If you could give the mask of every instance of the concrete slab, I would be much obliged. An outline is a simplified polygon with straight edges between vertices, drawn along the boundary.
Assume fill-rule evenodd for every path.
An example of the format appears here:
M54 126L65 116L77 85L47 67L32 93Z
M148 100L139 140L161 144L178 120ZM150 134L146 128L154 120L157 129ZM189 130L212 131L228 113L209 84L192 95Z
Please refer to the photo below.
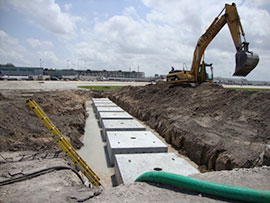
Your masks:
M98 101L94 100L92 102L93 106L95 106L99 104L115 104L115 103L109 100L96 100Z
M118 107L108 107L98 106L97 108L96 106L97 118L99 118L100 112L124 112L124 110L122 108Z
M192 174L200 172L189 163L185 160L179 157L173 153L149 153L147 154L115 154L115 174L118 184L124 183L125 184L134 182L137 177L146 172L150 171L161 170L161 171L173 173L186 176Z
M105 142L107 137L107 132L110 131L145 131L146 129L141 123L135 120L122 119L116 120L118 119L109 119L105 120L102 120L103 125L102 132L102 137Z
M96 113L97 110L97 107L118 107L116 104L110 101L105 101L107 102L100 102L94 103L93 101L93 109Z
M110 101L92 101L92 102L94 105L99 104L114 104L114 102Z
M109 156L110 165L113 166L114 164L114 155L116 154L145 153L155 153L166 152L168 151L168 147L151 132L149 131L111 131L107 132L107 148Z
M95 107L117 107L117 105L115 103L111 102L108 102L104 103L97 103L96 102Z
M129 114L126 112L100 112L100 118L103 119L133 119L133 117Z
M92 98L92 101L112 101L108 98Z
M122 108L118 107L108 107L98 106L97 109L98 112L124 112L124 110Z
M101 128L103 127L103 123L102 120L109 119L133 119L133 117L129 114L126 112L100 112L99 115L99 123Z

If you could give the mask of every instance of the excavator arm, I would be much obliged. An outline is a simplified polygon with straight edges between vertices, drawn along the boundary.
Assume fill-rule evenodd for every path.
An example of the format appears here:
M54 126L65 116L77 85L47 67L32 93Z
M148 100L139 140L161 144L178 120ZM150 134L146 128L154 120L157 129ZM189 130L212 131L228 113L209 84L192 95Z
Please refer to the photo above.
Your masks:
M248 50L249 43L245 41L245 36L235 4L233 3L232 5L226 4L224 8L220 13L214 20L209 27L205 32L199 39L193 54L193 59L192 63L191 70L187 72L171 72L167 77L167 81L170 83L182 83L191 82L198 83L205 82L206 78L202 75L205 74L205 65L204 60L201 65L201 60L206 49L209 44L215 37L224 26L227 23L236 49L236 56L235 54L236 62L236 66L234 76L246 76L251 71L255 68L259 60L258 55L253 53ZM224 11L225 9L225 14L221 15ZM243 37L244 41L241 41Z

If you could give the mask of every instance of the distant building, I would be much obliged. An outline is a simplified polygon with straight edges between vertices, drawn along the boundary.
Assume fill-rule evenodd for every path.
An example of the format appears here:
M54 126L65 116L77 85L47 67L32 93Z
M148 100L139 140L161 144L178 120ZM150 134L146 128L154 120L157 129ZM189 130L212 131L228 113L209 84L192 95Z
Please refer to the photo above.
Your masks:
M93 70L87 69L89 70L78 70L79 75L86 76L94 76L98 77L113 78L143 78L145 77L145 73L143 72L138 72L132 71L132 72L117 70L119 71L111 71L103 70L101 71L97 70Z
M43 75L48 75L52 78L56 78L61 79L64 77L62 76L74 76L78 75L78 72L76 70L72 69L49 69L45 68L43 71Z
M1 63L0 68L0 73L1 75L12 76L34 76L43 75L43 68L37 67L17 67L12 64L9 64L3 65Z
M143 78L145 77L145 73L143 72L134 72L136 71L128 72L119 70L119 71L96 70L89 70L91 69L85 70L63 69L49 69L45 68L43 72L44 75L50 75L52 79L53 78L55 77L59 79L64 79L69 77L71 79L75 77L79 79L89 79L98 78L96 79L103 78L109 79L112 78Z
M10 78L13 76L17 78L21 77L31 79L38 79L42 80L44 78L49 79L78 80L76 79L87 80L100 80L98 79L105 80L103 79L110 80L137 80L135 81L146 80L144 72L129 71L125 71L117 70L119 71L96 70L89 70L91 69L85 70L63 69L52 69L37 67L17 67L12 64L7 64L5 65L0 65L0 76L7 76Z

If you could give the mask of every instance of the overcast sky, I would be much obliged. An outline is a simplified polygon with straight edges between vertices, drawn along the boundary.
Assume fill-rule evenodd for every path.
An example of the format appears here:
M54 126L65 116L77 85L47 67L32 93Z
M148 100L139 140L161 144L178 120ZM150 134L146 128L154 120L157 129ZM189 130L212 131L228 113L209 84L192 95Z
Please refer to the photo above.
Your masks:
M157 74L167 74L172 65L177 69L182 69L184 63L190 68L194 49L199 38L222 9L226 3L230 3L234 1L210 0L73 0L0 0L0 64L10 62L18 66L40 66L40 59L44 68L64 68L106 70L139 70L145 72L148 77ZM250 44L250 50L256 52L260 58L259 64L249 75L246 79L255 80L270 80L270 0L235 0L247 40ZM231 77L235 68L234 54L235 50L227 24L208 47L205 54L205 61L214 65L214 76Z

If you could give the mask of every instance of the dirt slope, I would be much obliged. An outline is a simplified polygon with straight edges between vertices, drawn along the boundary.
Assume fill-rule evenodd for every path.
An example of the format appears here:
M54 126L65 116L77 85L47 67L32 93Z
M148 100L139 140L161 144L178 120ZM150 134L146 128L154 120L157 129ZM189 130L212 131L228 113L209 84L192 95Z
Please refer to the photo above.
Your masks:
M34 98L56 126L60 129L60 131L70 139L72 145L76 148L80 148L82 144L79 139L83 135L85 122L87 115L84 105L85 105L85 99L90 96L90 93L85 91L65 91L43 92L31 92L11 90L1 90L0 95L0 151L36 150L35 151L54 149L52 148L58 149L56 144L53 143L50 132L43 125L26 103L26 99Z
M266 153L266 144L270 144L270 116L270 91L261 91L257 92L229 90L216 85L204 84L196 88L172 87L163 83L154 85L150 85L142 87L126 87L115 91L110 97L115 102L136 117L144 121L163 136L169 144L170 143L178 149L180 153L185 154L204 169L213 170L231 169L237 167L249 167L260 166L264 164L270 165L269 160L269 154Z

